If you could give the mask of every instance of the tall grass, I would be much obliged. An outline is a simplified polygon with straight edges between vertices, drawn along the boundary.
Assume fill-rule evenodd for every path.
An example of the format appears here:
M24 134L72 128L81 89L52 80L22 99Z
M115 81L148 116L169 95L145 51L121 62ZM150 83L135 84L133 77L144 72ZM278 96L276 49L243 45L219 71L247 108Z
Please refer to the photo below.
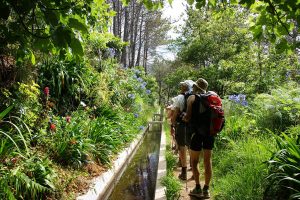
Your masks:
M251 200L262 199L286 199L299 198L299 152L299 135L298 140L294 138L299 134L299 119L300 114L299 105L299 88L293 89L289 87L280 87L268 94L257 94L247 107L236 105L231 102L224 101L224 105L226 113L226 126L219 136L216 141L216 148L214 149L213 164L214 174L212 191L216 200L231 200L247 199ZM273 134L273 132L278 135L285 130L294 140L286 136L282 138Z
M176 200L180 198L180 194L181 184L176 177L168 175L164 177L163 177L161 181L162 185L163 185L167 188L165 192L165 193L167 200Z
M271 157L270 149L274 148L274 140L264 137L247 136L243 139L230 143L226 149L220 149L215 152L213 159L214 166L213 189L214 196L216 200L231 200L247 199L251 200L262 199L266 186L267 166L263 163Z

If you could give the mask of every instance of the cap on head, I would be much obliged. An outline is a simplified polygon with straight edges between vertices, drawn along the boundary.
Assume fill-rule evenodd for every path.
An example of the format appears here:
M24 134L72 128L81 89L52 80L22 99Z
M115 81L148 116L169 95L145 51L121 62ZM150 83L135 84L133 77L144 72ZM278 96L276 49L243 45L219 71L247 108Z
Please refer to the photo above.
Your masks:
M181 82L180 81L179 85L186 85L188 87L188 91L191 91L193 86L195 83L194 81L190 80L186 80Z

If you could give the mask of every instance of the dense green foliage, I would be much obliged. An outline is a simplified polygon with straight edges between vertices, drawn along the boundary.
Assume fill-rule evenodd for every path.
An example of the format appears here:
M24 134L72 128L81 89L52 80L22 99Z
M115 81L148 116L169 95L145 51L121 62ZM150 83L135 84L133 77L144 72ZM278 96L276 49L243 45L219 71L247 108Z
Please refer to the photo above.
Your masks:
M0 199L45 199L47 195L54 199L70 199L74 197L69 187L80 172L85 170L94 175L93 169L108 167L116 154L129 144L143 128L156 101L156 94L157 86L154 78L146 74L141 67L129 69L121 68L114 58L114 53L119 53L127 43L108 32L114 13L107 1L99 0L78 1L68 0L61 1L51 0L25 1L12 1L2 0L0 4L0 25L1 29L0 38L0 135L0 181L1 185L0 194ZM81 173L80 177L89 176ZM150 7L157 5L152 3Z
M170 65L170 69L164 79L164 82L169 89L165 96L176 95L175 88L170 87L185 79L192 79L196 80L200 76L205 78L209 83L209 89L215 91L222 96L229 94L237 94L241 93L249 95L253 95L257 93L268 93L271 89L291 80L299 81L299 62L297 52L286 52L279 53L274 45L265 39L253 43L253 37L250 33L251 28L249 23L252 13L241 10L234 7L229 7L224 10L210 10L206 9L196 10L190 7L187 12L188 17L179 37L174 45L179 49L178 57L175 63Z
M108 5L103 1L95 1L91 0L85 1L75 1L71 0L57 1L52 0L28 1L7 1L5 0L0 2L1 8L1 27L2 33L1 40L1 54L13 53L18 59L29 58L34 65L36 54L35 50L39 50L43 52L55 54L59 53L62 55L67 52L80 56L83 56L82 37L86 37L89 31L93 28L104 30L107 28L107 24L112 13L108 11Z
M47 196L58 199L64 198L63 194L69 184L79 172L68 174L58 172L84 168L90 164L108 166L114 155L127 145L143 127L149 113L155 104L158 87L154 78L146 74L141 67L126 69L120 67L114 59L129 44L108 32L114 14L107 0L38 0L34 1L0 0L0 140L0 199L43 199ZM175 46L178 51L177 61L168 63L170 69L158 70L159 94L167 100L176 93L178 83L183 80L203 77L209 81L209 90L216 90L222 97L226 98L233 94L246 94L248 102L224 100L227 116L226 128L217 139L216 174L217 180L214 184L215 197L220 199L299 198L299 122L300 118L299 93L300 68L298 48L299 48L300 1L266 0L232 0L228 1L208 0L186 0L191 5L195 2L195 7L189 7L187 11L188 17ZM164 182L172 188L167 190L168 198L178 198L179 185L171 172L176 159L167 152L168 174ZM160 9L166 1L160 0L143 0L142 3L149 9ZM123 0L124 5L129 4L131 0ZM156 63L157 69L162 68L160 63ZM163 30L156 35L163 35ZM281 137L281 131L286 134Z
M300 90L298 86L292 83L290 83L284 87L277 88L272 90L269 94L261 94L257 95L254 99L255 111L254 113L257 118L257 126L262 129L268 129L274 131L286 131L289 127L298 125L300 122L300 112L299 114L300 106L299 98ZM264 104L260 103L264 101Z
M270 175L268 177L269 180L268 189L266 192L266 194L272 197L278 196L287 199L300 199L300 192L299 188L300 184L299 179L299 174L300 150L299 133L296 141L294 136L289 136L283 133L283 137L276 137L278 152L274 152L272 157L268 162L269 171ZM275 190L275 194L272 194ZM299 126L297 127L299 131ZM297 133L297 131L294 132Z
M226 113L226 126L224 130L217 139L215 155L213 159L215 172L214 175L213 188L215 199L280 199L297 198L298 193L299 171L297 165L300 161L299 156L299 116L292 118L287 114L286 110L293 109L287 113L292 114L299 115L300 111L299 106L299 99L293 95L295 91L289 89L291 85L287 87L279 87L270 94L260 94L255 97L254 100L249 102L249 106L243 106L235 101L231 100L224 101ZM281 137L282 130L289 135Z
M92 163L103 166L109 166L113 156L123 149L136 135L142 129L155 103L157 86L154 78L148 75L139 67L128 69L119 68L117 64L108 53L110 46L114 45L115 50L122 48L123 43L115 37L108 34L98 35L96 34L87 41L93 44L85 48L85 59L79 60L70 55L65 57L51 56L39 60L34 70L25 74L4 87L0 88L1 101L0 105L1 111L0 131L1 135L0 158L1 182L3 186L0 197L4 199L17 199L21 198L32 199L44 198L48 195L61 199L74 178L72 174L66 175L58 173L57 169L64 167L71 169L80 169ZM96 59L99 55L103 56L101 62Z
M1 126L0 131L1 135L0 158L1 162L0 167L2 175L0 181L3 186L0 198L14 199L19 197L31 199L43 198L47 195L55 194L56 198L61 198L62 193L66 188L59 184L66 178L58 179L63 174L58 174L53 165L58 165L73 168L82 168L90 163L97 163L101 165L109 165L114 155L123 149L136 135L143 127L155 103L156 87L155 81L138 68L125 70L116 68L112 60L107 64L105 69L100 72L86 65L80 66L86 70L75 72L76 63L56 61L55 57L51 60L63 67L54 69L63 71L63 76L57 79L54 74L52 78L46 77L47 73L41 73L40 85L32 82L32 84L16 83L16 90L3 90L10 98L2 102L2 106L15 102L14 105L1 112ZM97 96L91 92L100 92ZM51 72L50 69L44 72ZM96 77L103 77L97 80ZM40 91L40 86L44 89ZM89 77L84 79L80 77Z
M226 116L226 125L224 131L217 137L216 148L213 160L214 166L214 174L212 191L215 199L299 199L299 151L299 75L299 54L297 48L299 44L298 36L299 12L299 1L288 2L282 1L216 1L190 0L190 4L196 3L196 8L190 7L187 11L188 17L174 46L178 50L177 59L173 62L156 62L157 66L164 65L168 70L157 70L157 77L162 87L161 96L167 102L170 98L178 93L178 82L188 79L196 80L200 77L205 78L209 83L208 90L214 90L223 97ZM281 137L283 131L289 136Z
M240 5L248 9L255 14L251 19L251 30L255 39L260 40L265 37L266 37L276 45L276 49L280 52L291 49L299 48L300 43L296 39L297 35L299 31L296 25L300 23L300 6L300 2L298 1L271 0L262 0L258 1L248 0L231 0L226 2L214 0L207 1L207 5L205 0L196 0L196 7L200 8L204 6L213 7L224 7L231 6ZM188 3L193 3L195 0L189 0Z

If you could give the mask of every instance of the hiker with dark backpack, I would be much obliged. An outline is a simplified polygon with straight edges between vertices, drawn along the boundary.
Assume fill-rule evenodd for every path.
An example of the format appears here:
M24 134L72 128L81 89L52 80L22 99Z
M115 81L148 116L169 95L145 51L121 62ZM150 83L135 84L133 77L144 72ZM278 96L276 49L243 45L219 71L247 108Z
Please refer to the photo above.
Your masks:
M187 112L183 119L184 121L188 122L191 128L192 133L190 145L191 152L190 153L192 165L192 170L196 186L193 190L191 190L189 195L198 197L203 198L210 198L209 185L211 180L212 174L212 165L211 160L213 145L214 147L215 134L221 130L224 123L224 113L222 109L220 104L221 100L216 93L210 92L206 92L208 85L207 81L203 78L199 78L193 86L193 95L189 96L187 102ZM198 165L199 161L200 153L203 148L204 170L205 183L203 189L201 187L199 178L199 174Z
M189 144L188 138L186 135L186 122L183 121L182 118L184 116L185 96L191 89L194 82L190 80L189 80L184 81L179 83L180 89L180 94L172 99L174 100L173 107L173 114L171 118L171 134L172 136L175 132L175 138L179 148L179 158L181 166L181 173L180 173L178 178L182 180L186 180L187 178L187 154L186 156L187 151L187 147Z

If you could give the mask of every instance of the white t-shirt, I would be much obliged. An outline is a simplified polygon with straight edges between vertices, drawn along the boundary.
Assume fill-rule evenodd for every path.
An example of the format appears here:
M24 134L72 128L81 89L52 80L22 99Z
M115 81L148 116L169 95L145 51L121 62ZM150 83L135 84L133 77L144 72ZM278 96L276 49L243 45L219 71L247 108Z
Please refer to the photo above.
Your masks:
M180 94L179 95L173 98L172 99L173 103L172 106L172 110L175 110L175 108L179 108L180 112L182 112L184 108L184 106L185 100L184 95Z

